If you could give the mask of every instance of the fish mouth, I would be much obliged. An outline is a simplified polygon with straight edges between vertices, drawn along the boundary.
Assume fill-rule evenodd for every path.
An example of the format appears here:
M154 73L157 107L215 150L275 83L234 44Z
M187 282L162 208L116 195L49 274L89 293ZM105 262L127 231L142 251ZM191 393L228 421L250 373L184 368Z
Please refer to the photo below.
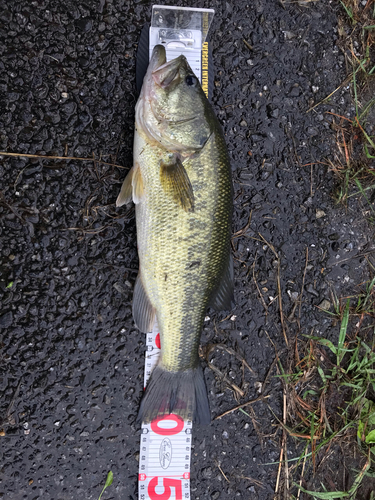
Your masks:
M152 77L155 83L160 87L164 89L168 88L172 83L178 83L180 80L180 69L185 68L186 70L187 62L185 56L181 55L180 56L170 61L165 63L153 70Z
M153 72L159 68L166 64L166 51L164 45L156 45L153 50L149 63L146 74L144 78L143 84L140 96L140 99L150 96L152 86L153 82Z
M147 72L152 74L153 72L166 63L166 51L164 46L162 45L156 45L153 50L150 61L149 62L148 70Z

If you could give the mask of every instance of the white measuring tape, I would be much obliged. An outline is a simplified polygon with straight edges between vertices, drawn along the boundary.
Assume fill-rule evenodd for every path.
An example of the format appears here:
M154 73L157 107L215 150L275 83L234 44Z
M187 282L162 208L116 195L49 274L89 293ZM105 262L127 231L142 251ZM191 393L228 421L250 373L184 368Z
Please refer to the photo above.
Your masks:
M190 466L192 431L192 421L185 421L178 415L170 414L154 420L148 424L142 423L142 430L140 446L139 473L139 500L190 500ZM146 335L146 346L144 384L145 388L153 368L157 363L160 353L160 336L156 321L152 331Z
M190 468L192 429L192 422L183 420L179 415L171 414L154 420L149 424L142 423L142 430L140 448L139 473L139 500L190 500ZM202 83L203 89L208 96L208 44L204 42L214 14L214 9L189 8L173 6L166 6L154 5L152 11L152 19L149 35L149 55L156 44L165 43L167 60L173 59L183 53L187 58L191 67ZM153 369L157 363L160 353L160 337L156 320L153 329L146 337L146 352L144 382L145 387ZM188 25L183 24L179 25L180 19L189 19Z

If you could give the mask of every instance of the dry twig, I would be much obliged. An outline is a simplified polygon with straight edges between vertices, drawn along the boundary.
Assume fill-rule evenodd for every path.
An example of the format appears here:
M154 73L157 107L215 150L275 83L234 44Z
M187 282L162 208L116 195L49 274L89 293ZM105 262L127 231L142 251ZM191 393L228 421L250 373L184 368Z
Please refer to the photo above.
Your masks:
M288 346L288 340L286 334L286 329L283 311L282 299L281 286L280 271L281 265L279 256L276 251L272 244L271 244L259 233L258 233L261 238L271 250L274 254L276 258L277 262L277 280L278 292L279 304L280 318L284 337L286 345Z
M229 414L239 409L255 403L259 401L263 401L271 396L268 396L270 395L264 396L262 395L255 399L249 401L236 407L231 409L216 417L215 418L214 420L217 420L228 414Z
M254 282L258 291L262 304L265 310L265 314L266 324L267 322L268 307L267 305L265 302L265 301L260 289L255 276L255 268L256 256L255 258L252 266L253 270L253 276Z
M229 479L227 477L223 471L219 463L215 460L215 463L221 473L227 482L230 483Z
M69 160L84 161L93 162L93 161L104 165L117 167L117 168L129 170L127 169L129 168L121 166L117 164L104 162L100 160L96 160L95 157L93 158L69 157L65 156L58 156L36 155L32 154L16 153L4 152L0 151L0 156L18 157L33 158L47 160L55 159L56 160Z
M302 482L304 474L306 461L307 456L307 452L306 451L304 458L302 470L299 484L300 488L302 486ZM297 496L297 500L299 500L300 497L301 489L299 488Z

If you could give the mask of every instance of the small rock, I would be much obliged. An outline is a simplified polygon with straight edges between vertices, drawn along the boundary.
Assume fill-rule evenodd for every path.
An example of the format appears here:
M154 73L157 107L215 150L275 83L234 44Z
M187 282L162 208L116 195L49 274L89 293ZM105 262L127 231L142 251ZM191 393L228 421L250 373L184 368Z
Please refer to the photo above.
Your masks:
M92 22L90 19L86 18L84 19L80 19L75 22L76 27L83 32L87 32L91 31L92 27Z
M340 237L338 233L333 233L329 235L328 238L332 241L337 241Z
M211 467L207 467L207 468L202 469L202 476L206 479L210 479L212 476L212 469Z
M117 282L113 284L113 288L118 292L122 294L126 294L127 293L125 289Z
M259 193L255 195L251 200L252 203L255 204L261 203L263 201L262 197Z
M8 328L13 322L13 313L10 311L0 316L0 328Z
M296 34L290 31L283 31L284 35L286 40L290 40L296 37Z
M262 390L262 382L258 381L254 383L254 387L259 394L261 394Z
M271 173L272 172L263 171L261 175L261 179L263 180L267 180L270 177Z
M318 219L326 216L326 214L323 210L319 209L317 209L316 212L316 218Z
M243 170L242 170L239 175L241 179L249 181L249 180L253 179L254 176L253 173Z
M100 87L100 91L101 93L104 97L108 97L112 91L114 87L113 83L109 81L107 81L103 83L104 84Z
M288 294L293 302L297 301L299 297L299 292L292 292L289 290L288 289Z
M289 95L289 96L294 97L298 97L300 94L300 88L298 87L293 87L290 92Z
M242 127L246 127L248 126L247 122L243 119L240 123L241 128Z
M78 59L78 61L79 65L83 68L85 68L89 66L90 62L88 58L84 56L80 56Z
M327 311L330 309L331 305L330 301L327 299L323 299L321 303L320 303L318 307L319 307L324 310Z
M318 292L316 291L312 285L313 284L309 284L306 289L307 291L308 292L313 295L317 297L319 296Z
M311 137L317 136L319 132L318 131L315 127L308 127L307 130L308 135Z
M219 498L220 494L220 492L216 491L212 493L211 496L211 500L217 500Z

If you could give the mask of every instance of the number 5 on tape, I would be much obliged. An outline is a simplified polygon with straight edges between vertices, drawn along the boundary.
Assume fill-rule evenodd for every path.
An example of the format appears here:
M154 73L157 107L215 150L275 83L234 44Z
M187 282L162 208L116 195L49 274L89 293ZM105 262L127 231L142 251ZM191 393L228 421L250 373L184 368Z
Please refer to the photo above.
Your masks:
M142 424L142 430L140 448L139 475L139 500L190 500L190 469L192 422L183 420L179 415L171 414L155 419L149 424ZM156 322L153 331L146 336L147 348L146 352L144 385L146 385L149 375L156 364L160 351L160 338Z

